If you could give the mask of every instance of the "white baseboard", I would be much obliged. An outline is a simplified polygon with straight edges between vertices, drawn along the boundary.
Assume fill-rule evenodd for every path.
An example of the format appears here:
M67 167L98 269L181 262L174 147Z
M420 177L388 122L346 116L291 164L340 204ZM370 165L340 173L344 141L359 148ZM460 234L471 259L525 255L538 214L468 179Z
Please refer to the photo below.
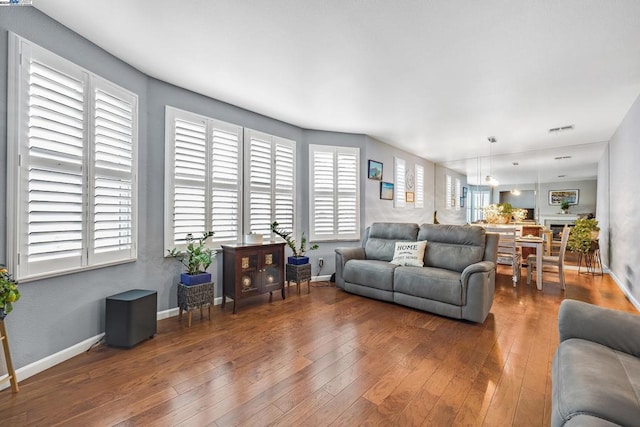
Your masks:
M312 282L323 281L329 281L331 275L322 275L320 276L312 276L311 280Z
M102 340L105 334L101 333L65 349L23 367L19 368L15 371L17 380L20 381L24 380L45 370L63 362L84 352L90 349L93 345ZM9 387L9 382L0 385L0 390Z
M633 296L629 290L617 277L613 272L609 271L609 273L608 273L613 280L626 296L635 308L639 311L640 311L640 302Z

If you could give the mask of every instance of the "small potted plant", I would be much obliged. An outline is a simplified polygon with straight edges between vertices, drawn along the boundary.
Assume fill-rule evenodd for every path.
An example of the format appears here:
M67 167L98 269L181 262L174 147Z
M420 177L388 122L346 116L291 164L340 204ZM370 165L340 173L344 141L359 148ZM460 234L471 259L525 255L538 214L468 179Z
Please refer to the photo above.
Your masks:
M304 232L301 234L301 241L299 246L296 245L296 241L292 237L292 233L279 228L278 222L274 221L271 225L271 230L277 235L284 239L294 255L288 258L288 263L295 265L303 265L309 263L309 258L304 255L307 250L315 250L319 247L316 243L307 249L306 248L307 241Z
M18 282L10 275L5 267L0 267L0 322L13 310L13 303L17 301L21 296L17 287Z
M569 209L570 205L569 201L567 199L563 199L560 206L562 213L567 214L569 213Z
M194 238L191 233L187 234L187 249L183 251L176 248L168 250L170 256L177 258L186 268L187 272L181 274L181 283L185 285L194 285L211 282L211 274L205 271L213 261L216 255L212 248L206 248L206 240L214 235L213 231L203 233L202 237L198 239Z

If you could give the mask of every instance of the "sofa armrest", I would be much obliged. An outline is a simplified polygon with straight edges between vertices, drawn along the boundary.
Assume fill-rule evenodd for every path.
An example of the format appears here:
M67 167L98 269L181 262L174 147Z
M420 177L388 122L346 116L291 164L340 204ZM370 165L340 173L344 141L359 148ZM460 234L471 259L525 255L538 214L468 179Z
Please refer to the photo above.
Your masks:
M491 261L480 261L482 262L475 263L468 266L462 271L461 276L461 281L465 286L468 282L469 278L472 274L480 272L488 272L495 269L495 263Z
M560 342L573 338L577 338L595 342L625 353L640 357L640 316L629 313L601 307L575 300L564 300L560 306L558 323Z
M344 288L344 281L343 272L344 266L349 260L354 259L365 259L365 253L364 248L360 247L344 247L340 248L335 248L335 269L336 267L335 280L336 286L340 288Z

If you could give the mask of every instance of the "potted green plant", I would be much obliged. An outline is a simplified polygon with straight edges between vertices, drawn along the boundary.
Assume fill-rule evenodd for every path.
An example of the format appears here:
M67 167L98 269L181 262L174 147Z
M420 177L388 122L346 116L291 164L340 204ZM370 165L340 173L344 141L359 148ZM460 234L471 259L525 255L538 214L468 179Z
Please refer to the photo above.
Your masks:
M571 230L567 244L567 248L572 252L586 254L591 250L593 240L597 239L597 235L594 236L594 232L599 232L598 221L593 218L582 218L577 220Z
M307 241L304 232L302 234L300 244L298 247L295 240L292 237L292 232L286 231L280 228L278 222L274 221L271 225L271 230L277 235L284 239L290 249L291 249L294 256L288 257L288 263L295 265L303 265L309 263L309 258L304 255L307 250L315 250L319 247L316 243L307 249L306 246Z
M194 238L191 233L187 234L187 246L185 250L181 250L176 248L168 250L170 256L177 258L187 269L186 273L181 273L181 282L185 285L194 285L211 282L211 274L205 271L213 261L216 255L213 249L206 247L206 240L215 234L211 231L203 233L201 238Z
M0 267L0 322L13 310L13 303L17 301L21 296L17 287L18 282L10 275L5 267Z
M560 207L562 212L565 214L568 214L569 212L570 203L569 202L567 199L564 199L561 203Z

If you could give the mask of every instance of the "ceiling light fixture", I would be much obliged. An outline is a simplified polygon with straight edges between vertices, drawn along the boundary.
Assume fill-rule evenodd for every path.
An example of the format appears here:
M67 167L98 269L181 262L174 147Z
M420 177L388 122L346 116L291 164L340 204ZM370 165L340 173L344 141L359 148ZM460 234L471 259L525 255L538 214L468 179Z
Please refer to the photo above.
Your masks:
M494 177L492 175L492 150L491 148L492 144L496 143L497 141L495 137L491 136L487 138L490 144L489 149L489 173L490 174L485 177L485 183L490 186L494 187L499 185L499 184L498 180Z

